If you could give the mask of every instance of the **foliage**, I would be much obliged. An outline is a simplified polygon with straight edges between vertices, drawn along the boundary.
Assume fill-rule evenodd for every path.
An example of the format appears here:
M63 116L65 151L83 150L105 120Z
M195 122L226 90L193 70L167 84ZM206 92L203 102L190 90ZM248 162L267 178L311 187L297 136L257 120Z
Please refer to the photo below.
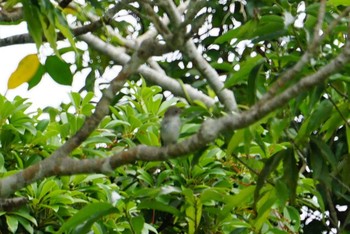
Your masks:
M140 161L119 167L109 173L58 175L38 180L17 191L14 196L29 197L29 204L17 210L0 212L0 232L25 233L175 233L294 233L349 232L349 214L338 207L350 205L349 173L350 169L350 143L349 64L306 92L301 92L283 106L256 120L253 124L231 131L226 131L203 148L181 157L160 161ZM23 1L24 17L33 40L39 48L45 39L56 52L37 66L36 75L20 72L29 65L25 57L9 80L11 89L27 81L30 89L39 83L44 73L49 74L58 84L71 85L77 74L86 69L90 70L86 78L86 85L80 93L70 93L71 102L57 108L49 107L29 114L30 103L18 96L12 102L0 95L0 172L4 178L45 160L77 133L87 119L97 108L94 82L114 65L108 54L102 54L89 45L87 51L76 48L72 33L60 8L45 0L33 1ZM261 99L309 50L314 41L321 3L280 0L276 1L206 1L205 22L199 17L194 19L207 26L206 33L193 35L195 43L203 51L203 55L218 74L225 78L224 87L234 93L240 110L246 110L258 104ZM109 112L85 141L71 152L71 157L77 159L107 158L118 152L128 151L138 145L159 146L159 123L167 108L175 103L184 109L181 142L198 132L204 120L224 115L225 109L221 105L207 106L198 101L191 100L186 92L183 98L174 96L169 97L165 89L137 73L131 76L109 107ZM276 96L306 77L319 71L342 51L347 40L348 17L342 16L331 32L327 31L348 4L347 1L328 1L321 27L324 37L320 44L311 52L312 56L293 78L279 87ZM179 56L175 53L161 58L159 64L168 76L180 79L182 89L188 84L210 97L216 97L217 93L187 55ZM117 47L124 46L125 42L109 33L106 24L110 24L124 38L142 34L152 27L152 19L144 8L121 3L122 9L132 16L137 15L135 25L124 20L104 22L93 34ZM102 16L115 2L104 1L88 1L82 6L70 8L75 20L82 25L88 22L88 13ZM70 41L71 47L61 48L57 46L58 30ZM77 60L73 64L66 63L62 56L73 51ZM167 13L161 6L157 13L162 16ZM81 60L88 55L88 61ZM178 5L180 1L172 1Z

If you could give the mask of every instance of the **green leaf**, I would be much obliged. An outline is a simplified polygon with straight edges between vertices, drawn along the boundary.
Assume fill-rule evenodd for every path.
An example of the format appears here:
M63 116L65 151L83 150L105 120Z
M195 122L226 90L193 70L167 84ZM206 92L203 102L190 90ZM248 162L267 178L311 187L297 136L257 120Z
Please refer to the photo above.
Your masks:
M232 64L231 64L227 62L217 63L219 62L213 62L209 64L214 68L214 69L228 72L232 71Z
M213 200L216 201L221 201L221 202L225 201L225 193L219 191L218 189L214 188L207 188L209 189L205 189L201 194L200 198L202 203L205 203Z
M287 32L284 28L284 20L282 16L274 15L263 15L259 21L251 20L247 22L235 29L230 30L226 33L218 37L214 42L215 43L220 44L231 41L232 39L236 39L235 44L242 40L250 39L254 39L253 41L254 43L258 42L262 40L269 40L277 38L285 34Z
M277 200L276 203L283 207L287 202L290 194L286 183L285 183L281 180L277 180L275 183L275 191Z
M265 183L266 179L268 179L268 177L277 167L281 161L285 156L285 152L283 151L281 151L267 159L267 161L266 161L263 169L260 173L257 181L256 188L254 192L254 199L255 203L257 203L259 199L260 195L260 191L263 187Z
M154 181L151 175L146 171L142 169L140 169L139 171L138 169L139 176L138 174L137 178L144 182L146 182L149 186L153 186L154 185Z
M309 102L304 104L308 104L303 112L304 113L306 117L308 117L315 112L318 108L314 108L317 106L327 106L327 101L329 105L329 100L324 100L320 102L321 98L324 94L324 86L322 85L317 85L317 86L313 88L310 92L309 97Z
M269 157L269 155L267 155L267 148L262 138L258 132L259 131L254 131L255 129L253 125L252 127L252 132L255 134L254 139L257 144L261 150L260 152L257 152L260 156L264 158Z
M226 217L232 210L232 209L237 207L240 208L244 207L248 204L253 200L253 196L255 188L255 186L250 186L240 190L240 192L235 195L229 196L226 197L225 200L226 205L223 208L219 215L219 216L224 217Z
M116 119L117 120L113 120L109 122L108 123L105 127L106 129L110 129L115 128L119 126L130 126L130 123L129 122Z
M299 177L299 173L296 159L294 155L294 151L291 149L287 149L283 152L285 152L285 156L283 160L283 179L289 190L289 194L290 202L291 204L295 204L296 200L296 195L297 185Z
M19 211L12 211L11 213L18 216L18 218L22 218L29 221L35 225L37 226L37 220L34 218L36 217L34 217L29 214L25 212Z
M99 1L95 0L87 0L87 2L88 2L95 8L103 10L105 8L103 8L101 3Z
M75 51L77 51L77 49L75 45L74 37L66 20L62 14L62 13L56 10L55 14L55 18L54 23L55 25L60 31L68 40Z
M275 193L273 189L271 189L270 190L271 186L269 186L269 190L265 193L259 201L257 205L257 209L258 217L257 217L254 225L257 230L261 230L260 229L264 223L266 223L269 218L270 212L272 208L272 207L276 202L277 198Z
M0 173L6 172L5 166L4 168L5 162L4 156L1 152L0 155Z
M90 103L93 98L94 98L95 94L92 92L86 92L88 93L84 96L86 97L83 97L81 105L83 105L83 106L91 104L92 103Z
M344 183L348 186L350 186L350 181L347 179L350 178L350 157L348 156L344 158L339 164L343 165L342 166L342 169L341 174L343 183Z
M327 3L327 5L331 5L337 7L342 5L343 6L350 6L350 2L347 0L328 0Z
M197 197L193 196L193 194L186 189L184 192L186 199L186 207L185 211L186 215L186 219L188 223L188 233L194 234L199 226L202 214L202 205L201 200Z
M34 229L31 223L27 220L21 217L17 217L18 221L19 222L21 226L23 226L25 230L29 233L34 233ZM37 225L38 224L34 225L37 226ZM36 221L35 218L34 220Z
M309 133L310 134L321 126L325 121L329 119L332 114L333 107L332 103L328 100L323 100L314 110L309 117L305 120L300 128L300 129L296 138L296 142L307 140L308 140Z
M131 220L131 224L135 233L142 233L142 230L144 226L145 222L144 218L142 217L144 216L135 216L137 217L132 217Z
M248 99L247 100L249 105L253 105L255 103L256 99L257 86L257 82L259 78L260 72L263 65L263 61L265 60L259 60L259 61L251 70L248 77L247 96Z
M41 64L39 64L39 66L36 72L30 81L28 81L28 90L32 89L34 87L40 82L42 78L45 73L45 69L43 65Z
M251 39L253 36L257 26L257 21L250 20L243 25L238 27L238 28L230 30L217 38L214 42L214 43L221 44L225 42L228 42L235 38L239 40L236 41L238 42L245 39Z
M266 16L262 16L254 33L253 36L256 37L252 42L255 43L265 40L270 41L274 39L278 38L282 36L287 32L284 28L284 20L282 16L272 15L264 15Z
M96 78L95 74L95 70L92 69L88 74L86 77L85 82L85 84L83 88L81 89L86 89L86 91L92 92L94 91Z
M170 205L165 204L152 199L153 200L142 200L138 206L139 209L152 209L161 211L166 212L172 214L176 216L178 216L182 213L179 210L174 207Z
M50 121L46 119L42 119L44 120L40 120L36 126L36 129L42 132L46 129Z
M259 64L263 63L264 60L262 56L261 55L257 55L257 56L249 58L239 64L240 67L238 71L232 73L225 83L225 87L230 87L234 85L248 82L248 78L254 67L258 66Z
M70 65L65 62L56 56L48 56L45 63L45 68L48 74L58 83L64 85L71 85L73 80L73 76L70 70Z
M40 14L39 17L39 18L41 22L43 34L44 34L51 47L55 52L58 56L57 46L57 42L56 44L57 39L57 35L54 24L52 24L44 14Z
M10 231L13 233L17 233L16 232L18 228L18 219L15 217L10 215L6 215L6 222Z
M59 230L58 233L64 233L69 231L69 230L74 232L72 233L86 233L90 231L91 227L93 224L95 222L106 215L114 213L119 212L119 210L108 203L93 203L85 206L77 213L66 222L65 222Z
M159 145L159 141L157 128L156 128L154 123L148 123L141 126L136 134L136 138L140 141L141 144L152 145Z
M316 144L317 147L321 154L327 162L329 162L332 168L332 170L336 170L337 163L338 161L334 154L327 143L314 137L311 138L312 143Z
M300 214L298 210L295 207L291 206L286 206L283 211L283 215L289 220L294 228L294 231L297 232L299 231L300 225Z
M75 108L77 113L79 113L79 111L81 104L82 98L80 94L75 92L71 92L70 94L69 92L69 97L72 103Z
M53 180L46 179L48 180L45 180L40 184L38 197L36 197L40 200L43 200L45 196L46 196L53 191L53 190L58 189L57 183Z
M350 128L347 124L346 127L346 139L348 148L348 152L350 152Z
M227 150L227 154L230 155L232 154L239 145L244 143L243 138L244 140L244 134L245 130L244 129L240 129L236 131L235 132L231 138L228 145Z
M350 110L348 101L343 103L337 104L337 111L334 111L330 117L325 122L322 126L321 130L320 131L322 134L324 131L323 140L328 141L331 137L335 136L334 135L343 124L344 126L344 117L347 118L350 114Z
M269 129L270 133L272 136L274 142L278 142L279 140L282 136L284 131L286 130L290 123L290 120L287 118L283 119L273 118L271 121L271 123Z
M39 48L42 44L42 35L43 35L41 22L40 20L40 16L41 14L38 5L32 4L31 0L22 0L25 21L27 22L28 30L33 39L35 43L37 48Z
M312 173L314 179L323 181L324 182L328 185L330 185L330 180L328 167L324 159L326 158L324 157L322 157L320 150L314 142L310 142L310 162Z

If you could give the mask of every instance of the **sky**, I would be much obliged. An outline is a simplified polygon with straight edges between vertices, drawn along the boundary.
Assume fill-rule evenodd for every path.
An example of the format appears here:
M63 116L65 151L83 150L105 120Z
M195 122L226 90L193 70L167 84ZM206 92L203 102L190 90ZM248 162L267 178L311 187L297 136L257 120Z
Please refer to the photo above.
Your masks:
M17 45L4 47L0 47L0 94L3 95L6 93L6 97L11 100L16 96L20 96L28 99L28 101L32 103L31 111L48 106L58 107L63 102L69 102L69 97L68 93L72 91L77 92L83 87L85 78L86 75L75 75L74 77L72 86L64 86L56 83L47 75L45 75L38 85L31 90L27 90L28 85L27 83L23 84L15 89L9 90L7 92L7 83L10 76L17 66L20 60L27 55L33 53L38 53L34 43L31 44ZM0 25L0 38L4 38L9 36L27 32L27 27L25 22L23 22L18 25ZM103 75L103 79L99 79L99 83L107 82L115 76L118 71L119 70L113 69L108 71ZM40 50L41 57L52 54L52 49L50 49L48 45L44 45ZM304 10L304 6L300 5L298 10L302 11ZM300 14L297 20L298 21L303 19ZM294 22L298 25L300 23ZM96 95L100 97L100 94ZM66 59L67 57L62 56Z
M84 83L84 78L75 77L72 86L65 86L55 83L49 76L45 75L39 84L30 90L27 90L28 84L26 83L16 88L7 91L7 83L10 76L16 69L20 60L27 55L33 53L37 53L36 45L33 42L32 44L16 45L4 47L0 47L0 94L4 96L6 92L6 98L11 100L16 96L20 96L28 99L28 101L32 103L31 110L34 110L48 106L58 107L61 102L69 102L69 98L68 93L72 91L78 92ZM27 28L25 22L18 25L0 25L0 38L3 38L14 35L27 32ZM45 50L51 53L51 49L47 48L43 48L41 53L45 53Z

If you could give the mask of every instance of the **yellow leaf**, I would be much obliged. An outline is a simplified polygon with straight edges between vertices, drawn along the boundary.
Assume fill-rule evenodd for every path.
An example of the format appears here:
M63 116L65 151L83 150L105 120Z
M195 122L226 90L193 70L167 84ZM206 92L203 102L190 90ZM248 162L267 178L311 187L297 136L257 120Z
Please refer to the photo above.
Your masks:
M33 78L37 71L39 67L39 60L37 56L37 54L31 54L26 56L19 62L17 69L16 67L16 69L11 75L8 81L8 89L13 89L26 82L27 82Z
M71 8L69 6L67 7L62 10L65 15L71 14L72 15L77 15L77 11L75 9Z

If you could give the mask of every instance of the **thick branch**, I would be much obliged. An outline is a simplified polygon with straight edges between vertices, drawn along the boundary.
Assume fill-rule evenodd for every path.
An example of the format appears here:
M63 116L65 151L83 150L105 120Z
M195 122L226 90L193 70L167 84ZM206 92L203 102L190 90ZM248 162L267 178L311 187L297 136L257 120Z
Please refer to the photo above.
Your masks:
M17 190L37 180L50 176L53 171L59 171L60 169L59 161L66 157L85 140L96 128L100 122L109 112L109 107L110 103L114 97L116 92L120 90L124 85L128 77L137 70L139 66L147 60L154 52L153 45L154 41L149 41L145 40L141 45L139 49L134 53L132 57L115 79L112 80L109 87L103 92L103 95L97 104L94 113L86 119L79 131L66 142L49 157L41 162L31 166L16 174L0 181L0 197L6 197Z
M138 72L140 73L149 81L159 85L163 88L172 92L174 95L182 97L187 97L180 83L175 80L175 79L165 75L162 71L156 70L144 65L139 68ZM116 62L121 65L125 65L129 60L130 56L116 48L106 43L101 40L96 38L92 39L93 35L90 35L82 38L92 47L109 56ZM191 86L186 84L184 87L189 96L192 100L198 100L202 102L209 107L215 104L215 100L209 97ZM33 43L33 40L29 34L21 34L2 39L0 39L0 47L5 46L17 44L29 43ZM71 30L75 36L79 36L92 31L102 26L102 20L97 17L90 16L94 21L90 24ZM113 29L108 26L106 27L111 35L116 36L125 43L128 48L136 49L138 43L120 37L120 35L116 34ZM116 8L112 8L114 9L109 10L107 14L111 17L113 16L112 11L114 12ZM58 36L58 40L64 39L63 35L59 34ZM145 38L144 36L143 39L148 37L152 34L148 34ZM103 45L99 44L103 42Z
M0 47L2 47L19 44L34 43L34 42L30 34L26 33L22 34L20 34L0 39ZM95 31L97 29L102 26L102 20L98 20L88 24L71 30L74 36L78 36L91 32ZM57 38L57 40L61 40L65 39L65 38L62 33L58 33ZM46 41L46 38L43 38L43 41Z
M28 199L25 197L13 197L15 198L0 199L0 210L9 212L20 208L22 206L28 203Z
M21 21L23 18L23 13L22 8L15 8L10 12L9 12L3 9L0 10L0 22L7 22L9 23Z
M185 54L190 57L190 58L200 72L207 80L209 84L214 91L217 95L221 103L223 103L225 107L228 111L237 111L238 109L236 100L233 93L225 88L223 83L221 82L218 74L203 57L199 52L195 46L191 39L185 43L186 47L181 51ZM174 23L178 25L181 23L181 14L185 9L182 8L188 6L187 2L184 4L180 5L177 9L176 15L172 15L172 18L179 22ZM157 32L151 29L143 35L148 35L156 36ZM166 40L168 38L167 43L172 43L173 38L169 38L169 36L166 32L163 36ZM168 17L164 17L162 20L163 24L161 25L167 25L170 23ZM173 8L167 11L174 14ZM158 31L163 32L163 28L158 28ZM185 38L185 35L182 35L183 39Z
M145 79L151 82L160 86L166 90L169 90L173 95L187 98L186 92L191 100L198 100L204 103L208 107L209 107L215 104L215 100L209 97L186 83L183 88L180 83L173 78L169 77L165 73L157 63L151 58L148 61L152 68L145 65L142 65L138 70L139 73L143 75ZM95 37L93 40L92 35L88 35L81 38L93 48L104 54L109 56L113 61L120 65L124 65L128 61L130 57L126 54L124 49L117 48ZM136 40L129 39L125 39L120 35L110 26L106 24L106 28L109 34L113 36L118 38L126 48L131 49L136 49L138 44ZM142 41L146 38L152 38L156 36L156 31L150 30L138 38ZM91 21L96 21L100 18L90 13L88 16ZM184 11L187 4L182 4L178 7L180 12ZM100 46L96 47L95 44L96 40L102 42L100 43L105 43L105 46ZM168 22L167 18L163 21ZM111 17L113 14L110 14Z
M346 14L350 11L350 7L346 8L338 18L333 21L329 27L328 27L323 35L319 35L322 28L322 25L325 13L325 9L326 1L322 1L320 7L318 15L318 19L317 24L314 30L314 35L313 39L309 45L308 48L296 64L292 68L288 70L271 86L269 90L260 100L261 103L266 101L277 94L277 93L285 88L286 84L296 76L304 67L310 60L311 56L315 55L319 48L318 48L320 44L324 39L334 28Z
M187 55L191 60L202 75L207 79L208 83L213 90L216 94L220 101L225 107L229 111L233 111L237 112L238 110L237 103L235 99L234 94L229 90L225 88L223 82L220 80L219 75L210 65L204 58L197 49L193 41L190 39L185 43L185 47L180 49L182 53ZM176 12L171 4L166 4L169 8L167 12L170 12L172 15L171 19L177 22L169 22L175 25L181 25L181 14L177 9ZM172 43L180 37L184 40L185 35L178 35L177 33L172 35L177 37L170 39L166 40L168 35L163 35L170 47L173 47ZM174 46L176 46L183 43L179 42Z
M189 56L192 61L196 67L200 72L207 80L209 84L214 91L218 97L221 103L225 106L226 110L231 111L238 111L237 103L234 96L233 92L225 88L223 82L220 81L219 74L215 70L204 58L197 49L191 38L185 43L185 49L182 50L182 52Z
M94 18L89 24L71 29L72 33L75 37L85 34L89 32L92 32L99 28L105 23L109 23L114 15L121 9L121 4L117 4L117 5L110 9L105 13L104 17L100 18L98 17L94 17ZM30 34L26 33L24 34L20 34L12 36L2 39L0 39L0 47L8 46L13 45L19 44L32 43L34 42ZM59 32L57 35L57 40L61 40L65 39L64 35L63 34ZM59 4L68 4L72 1L68 0L64 0ZM43 41L47 41L45 37L43 37ZM73 7L77 7L74 4L73 5ZM64 5L60 6L64 8ZM20 12L22 15L22 10Z
M326 80L330 75L339 70L350 60L350 46L348 43L341 53L328 64L315 73L300 80L297 83L280 94L272 98L267 102L260 105L255 105L250 109L240 114L232 114L216 119L209 119L204 122L198 133L187 139L177 144L161 148L141 145L127 151L119 152L108 158L102 159L97 159L75 160L68 157L58 156L57 152L70 147L69 144L76 144L74 137L70 140L51 157L14 175L12 175L0 180L0 196L7 196L26 185L38 179L53 175L68 175L82 173L107 173L119 166L140 160L145 161L154 161L165 160L172 158L180 157L200 149L216 139L220 133L230 130L230 131L243 128L259 120L268 114L281 107L302 92L305 91Z
M186 97L186 95L181 84L174 79L168 76L163 73L149 67L145 65L139 66L138 72L144 76L147 80L158 85L167 90L171 91L174 95L182 97ZM80 38L91 46L91 47L108 56L114 61L119 64L122 65L126 64L130 57L125 53L123 49L117 48L97 38L92 35L85 35ZM209 97L191 86L186 84L185 87L187 93L192 100L198 100L202 102L209 107L215 104L215 100Z

